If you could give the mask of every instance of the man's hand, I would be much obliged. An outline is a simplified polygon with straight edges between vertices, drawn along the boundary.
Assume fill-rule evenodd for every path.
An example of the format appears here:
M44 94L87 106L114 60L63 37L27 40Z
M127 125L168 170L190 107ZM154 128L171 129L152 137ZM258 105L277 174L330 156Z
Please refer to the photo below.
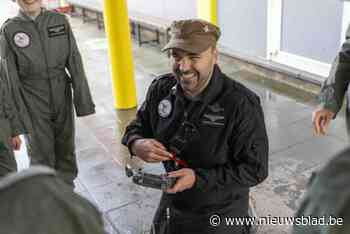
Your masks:
M154 139L150 139L144 138L146 139L139 139L134 141L131 146L131 151L138 157L147 162L153 163L158 162L169 160L170 160L171 154L161 143Z
M174 193L181 192L185 190L189 189L193 187L195 183L196 177L195 178L195 173L192 169L188 168L184 168L179 170L170 172L168 173L168 177L178 178L177 179L176 184L171 188L166 191L168 193Z
M327 133L328 127L335 114L335 113L329 110L322 108L321 109L317 109L317 110L313 112L312 119L313 124L314 128L314 131L316 135L324 135Z
M16 151L20 150L20 149L22 142L19 136L16 136L11 139L11 143L13 150L17 150Z

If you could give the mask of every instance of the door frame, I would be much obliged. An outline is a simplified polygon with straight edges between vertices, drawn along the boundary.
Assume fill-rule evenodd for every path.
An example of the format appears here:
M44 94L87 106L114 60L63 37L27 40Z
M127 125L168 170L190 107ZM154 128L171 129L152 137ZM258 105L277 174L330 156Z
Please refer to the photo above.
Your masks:
M268 18L267 21L268 25L267 26L267 52L266 56L268 60L291 67L304 71L311 73L316 74L315 78L322 83L327 77L331 68L331 64L326 63L305 57L286 52L281 50L281 41L283 9L283 0L267 0L268 7L267 8L268 12L267 13ZM342 26L341 35L341 43L345 40L345 36L348 24L350 23L350 2L344 1Z

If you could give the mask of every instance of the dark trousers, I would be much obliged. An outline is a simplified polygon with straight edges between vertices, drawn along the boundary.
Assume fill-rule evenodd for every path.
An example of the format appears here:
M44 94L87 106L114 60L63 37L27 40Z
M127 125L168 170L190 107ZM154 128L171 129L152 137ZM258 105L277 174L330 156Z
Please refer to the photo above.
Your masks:
M225 221L225 217L247 217L249 214L237 216L237 210L233 207L224 211L214 212L210 214L206 214L190 215L185 212L179 210L174 207L173 206L169 197L163 194L161 199L156 213L153 220L153 224L151 234L233 234L249 234L249 227L242 225L226 225ZM210 218L214 215L219 215L221 219L221 224L217 226L210 225ZM239 210L244 210L248 211L248 207L239 207Z

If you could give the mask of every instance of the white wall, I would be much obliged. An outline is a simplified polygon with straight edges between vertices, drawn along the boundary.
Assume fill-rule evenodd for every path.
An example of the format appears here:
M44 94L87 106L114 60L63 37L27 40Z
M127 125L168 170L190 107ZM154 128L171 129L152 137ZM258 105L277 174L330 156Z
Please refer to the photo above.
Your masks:
M177 19L196 18L197 14L197 0L175 0L177 1L169 0L128 0L128 11L134 11L162 18L173 20Z
M338 0L227 0L217 0L218 6L218 24L222 31L222 36L219 43L229 54L253 60L256 59L263 62L275 62L317 74L323 77L327 76L331 62L336 55L341 43L341 37L344 26L343 6L344 1ZM197 0L128 0L129 10L136 11L171 20L197 17ZM269 33L269 38L276 36L275 40L269 40L274 42L274 48L271 48L271 43L268 43L268 30L277 26L277 33ZM271 11L271 2L282 4L280 8L278 7ZM268 26L268 15L273 22L280 22L272 27ZM275 10L280 11L276 19ZM271 19L270 12L274 12ZM267 54L271 55L268 59ZM350 13L348 17L350 22Z
M218 0L218 23L222 31L222 37L220 41L220 44L228 48L232 51L238 52L244 55L259 57L265 57L267 44L267 1L265 0Z
M337 0L284 0L283 4L282 19L282 31L281 50L290 53L327 63L331 63L335 56L340 46L342 26L343 1Z

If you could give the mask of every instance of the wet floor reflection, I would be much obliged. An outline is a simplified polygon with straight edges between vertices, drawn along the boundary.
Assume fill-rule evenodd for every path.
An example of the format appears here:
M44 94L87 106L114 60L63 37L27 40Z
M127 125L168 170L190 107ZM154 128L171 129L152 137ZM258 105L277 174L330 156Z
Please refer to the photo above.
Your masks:
M115 110L108 58L107 46L104 32L96 30L96 25L88 23L83 24L80 18L72 18L71 22L79 44L91 90L96 106L96 114L83 118L78 118L76 122L76 133L77 157L79 169L79 175L76 181L76 191L96 204L105 214L109 211L109 219L113 225L112 229L126 230L123 234L128 230L135 230L149 221L155 209L160 193L154 190L141 188L131 183L124 173L123 168L126 163L130 163L136 167L146 167L147 170L160 172L160 164L152 164L146 165L136 158L131 161L128 151L120 142L126 126L135 116L136 108L128 110ZM257 203L258 213L262 216L292 216L296 209L305 190L306 183L312 171L316 170L324 164L333 155L348 145L343 114L340 114L330 127L329 134L325 137L315 137L312 131L311 114L316 105L315 96L264 78L246 70L225 57L221 57L220 62L222 70L232 78L240 81L260 96L265 116L265 120L269 138L270 152L269 178L263 183L252 189L252 193ZM134 44L133 49L135 68L135 76L139 106L144 99L147 89L155 76L169 71L169 61L166 55L160 53L160 48L152 45L144 45L140 47ZM288 227L262 227L261 233L278 234L287 232ZM24 147L17 157L21 168L28 166L28 159ZM142 220L142 216L147 216L147 220Z

